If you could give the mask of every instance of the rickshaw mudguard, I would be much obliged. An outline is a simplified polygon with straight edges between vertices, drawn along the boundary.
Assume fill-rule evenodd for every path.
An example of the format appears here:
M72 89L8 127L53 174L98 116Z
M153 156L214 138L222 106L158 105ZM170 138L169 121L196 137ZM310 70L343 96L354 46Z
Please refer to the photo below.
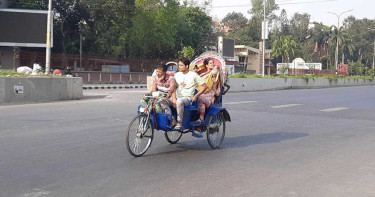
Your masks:
M231 122L231 120L230 116L228 112L225 108L221 107L212 107L214 106L210 107L208 115L215 115L219 113L219 112L223 112L223 114L226 122L227 121Z

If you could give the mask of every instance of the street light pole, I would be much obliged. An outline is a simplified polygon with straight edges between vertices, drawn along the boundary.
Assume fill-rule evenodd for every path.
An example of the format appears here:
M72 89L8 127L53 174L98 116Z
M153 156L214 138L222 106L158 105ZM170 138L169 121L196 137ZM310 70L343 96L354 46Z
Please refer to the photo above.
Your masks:
M337 74L338 58L338 53L339 33L340 30L339 27L340 29L339 24L341 15L348 12L352 11L354 9L350 9L350 10L345 11L339 14L339 15L335 13L331 12L327 12L327 13L332 14L336 16L338 20L337 27L337 41L336 45L335 58L335 62L336 74Z
M373 60L372 69L374 70L375 69L375 34L374 37L374 49ZM374 71L374 75L375 75L375 71Z
M373 73L373 77L375 77L375 34L374 36L374 41L373 39L374 45L373 60L372 65ZM366 29L374 32L375 30L375 29L369 28Z
M266 1L268 0L264 0L263 3L264 7L263 5L264 10L262 11L264 11L263 24L263 28L262 32L263 36L262 35L263 39L262 48L263 53L262 64L262 77L264 77L265 63L265 40L266 34L265 36L266 32Z
M50 66L51 48L51 26L52 4L52 0L49 0L48 8L47 23L47 30L46 47L46 61L45 70L45 74L50 74Z

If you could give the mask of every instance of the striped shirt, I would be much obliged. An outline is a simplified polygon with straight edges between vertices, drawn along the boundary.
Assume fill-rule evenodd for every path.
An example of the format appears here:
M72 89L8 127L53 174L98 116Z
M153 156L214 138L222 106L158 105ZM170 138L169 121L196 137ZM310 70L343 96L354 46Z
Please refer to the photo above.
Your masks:
M169 92L171 85L176 83L175 79L172 74L166 73L164 78L161 80L159 80L156 74L153 78L153 89L155 89L161 93L159 94L161 94L165 96Z

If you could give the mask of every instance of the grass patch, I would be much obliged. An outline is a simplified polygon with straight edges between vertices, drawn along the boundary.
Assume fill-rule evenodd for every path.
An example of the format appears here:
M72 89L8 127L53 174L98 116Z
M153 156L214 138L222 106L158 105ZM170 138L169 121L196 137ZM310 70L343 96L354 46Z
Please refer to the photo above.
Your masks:
M12 70L10 70L0 69L0 77L66 77L63 75L57 75L45 74L37 75L33 75L22 73L17 73L16 71Z

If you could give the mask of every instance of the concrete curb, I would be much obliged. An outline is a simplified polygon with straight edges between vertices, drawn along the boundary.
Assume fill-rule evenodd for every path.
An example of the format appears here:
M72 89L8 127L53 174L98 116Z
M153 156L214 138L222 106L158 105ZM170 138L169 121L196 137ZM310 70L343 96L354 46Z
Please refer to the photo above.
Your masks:
M339 87L362 86L368 86L375 85L375 80L355 79L339 79L335 80L323 79L308 79L290 78L286 79L280 78L273 79L263 78L255 78L251 79L241 78L232 78L228 80L231 87L228 92L241 92L264 91L276 90L293 89L305 89L330 88Z
M148 87L145 85L83 85L83 87L81 87L85 90L106 89L143 89Z

